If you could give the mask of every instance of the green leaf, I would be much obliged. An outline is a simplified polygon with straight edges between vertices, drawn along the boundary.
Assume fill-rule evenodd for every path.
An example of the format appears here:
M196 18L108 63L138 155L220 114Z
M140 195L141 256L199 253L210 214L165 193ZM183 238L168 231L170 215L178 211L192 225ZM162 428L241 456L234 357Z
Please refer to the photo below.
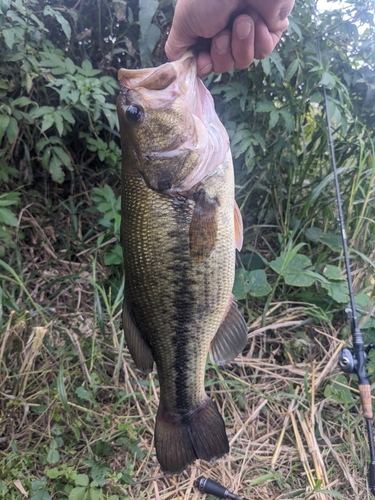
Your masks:
M250 282L249 287L249 291L252 296L257 297L261 297L267 295L271 292L272 288L268 283L266 274L263 269L254 270L249 272L249 280Z
M84 400L91 401L93 395L91 391L87 391L84 387L81 386L76 388L75 393L79 398Z
M74 74L76 71L76 67L73 61L68 57L65 61L65 66L67 70L70 74Z
M41 60L39 64L42 66L50 68L59 68L63 71L66 72L64 61L62 57L53 52L41 52L41 53L45 59Z
M314 282L315 278L308 273L301 269L293 270L288 268L282 273L286 284L292 286L303 287L307 287L311 286Z
M272 102L266 101L259 101L256 106L256 111L259 112L272 112L275 110L275 106Z
M344 283L322 283L322 287L327 290L328 295L339 304L347 304L349 301L348 287L346 282Z
M286 71L284 76L284 80L288 82L290 81L297 71L299 67L300 63L299 59L297 58L291 62Z
M347 405L353 402L353 396L348 386L347 388L347 381L345 377L341 374L339 374L332 383L327 385L324 392L324 396L327 398L330 398L340 403Z
M9 491L8 488L4 482L0 480L0 496L5 497L5 494Z
M261 60L261 64L264 72L266 76L270 75L271 71L270 57L269 56Z
M53 113L53 118L58 132L60 137L62 136L64 129L63 120L59 110L58 110Z
M46 16L50 16L54 17L61 27L68 40L70 40L71 34L71 28L69 23L64 17L61 13L53 9L48 5L47 5L44 10L43 14Z
M332 233L323 233L320 238L320 242L326 245L332 249L335 250L340 250L342 247L342 242L341 235L337 235Z
M30 112L30 114L33 118L37 118L47 115L45 114L50 114L54 112L55 108L51 106L42 106L38 108L38 107L33 108Z
M337 498L343 500L347 500L347 497L335 491L324 489L319 489L315 491L315 493L319 493L326 494L330 497Z
M59 109L60 113L66 121L73 125L75 124L75 120L70 110L68 109Z
M322 278L314 272L304 269L311 265L311 260L305 255L296 253L291 259L284 257L279 257L268 264L273 270L284 277L285 283L292 286L305 287L311 286L317 278Z
M246 298L249 291L250 284L249 273L246 269L240 268L241 269L236 269L235 274L235 279L233 287L233 293L238 300L241 300Z
M147 32L149 28L153 18L159 6L158 0L139 0L139 18L141 38L143 38Z
M282 63L282 61L280 55L277 51L273 51L269 56L270 60L273 62L280 74L283 79L285 73L285 69Z
M91 487L89 491L89 494L90 500L104 500L104 497L102 492L101 489Z
M59 477L64 476L64 472L60 470L56 467L49 469L46 472L46 474L49 478L54 479L55 479Z
M324 269L323 273L328 279L333 280L341 281L345 279L342 274L342 273L341 269L336 266L331 265L327 264Z
M0 207L0 223L3 223L13 227L18 227L18 220L12 212L7 208Z
M151 24L146 32L139 42L140 55L143 66L147 66L150 60L153 51L156 45L160 38L161 32L159 28L155 24Z
M88 475L84 474L78 474L75 479L75 484L78 486L87 487L89 483L89 479Z
M69 407L67 395L64 380L64 371L63 364L61 364L60 367L57 379L57 388L60 399L63 407L68 414L69 416L70 412L70 407Z
M294 119L291 113L287 110L285 109L283 109L279 111L284 121L286 130L290 133L294 131L295 125Z
M159 2L156 0L139 0L139 12L140 34L139 46L141 62L144 67L149 63L151 55L160 37L160 29L155 25L151 23L154 16L159 6Z
M6 114L1 114L0 117L0 141L1 141L6 131L10 121L10 116Z
M47 148L46 148L43 154L42 160L41 161L42 165L45 170L49 170L49 164L51 156L51 148L49 147Z
M275 128L274 127L277 123L279 119L279 110L278 112L275 108L270 114L269 127L269 129Z
M4 36L5 42L7 46L10 50L14 47L13 46L15 39L15 33L16 33L14 28L7 28L2 30L2 35Z
M50 495L48 491L45 489L40 489L42 490L38 490L30 499L31 500L52 500Z
M32 101L26 96L22 96L17 99L13 101L13 105L16 106L23 107L29 105Z
M271 292L271 288L267 281L267 277L265 271L261 269L252 271L248 271L242 268L239 269L236 269L235 276L235 280L233 288L233 293L238 300L245 299L248 293L255 297L260 297L266 295Z
M52 154L49 163L49 170L51 174L54 181L58 183L62 183L64 180L64 173L61 167L62 163L58 156L54 154Z
M335 79L333 75L328 72L324 72L318 84L326 87L330 89L332 89L335 85Z
M104 262L106 266L117 265L121 265L123 262L123 254L121 245L115 245L115 246L111 251L107 252L106 253L104 257Z
M54 114L50 113L52 114L46 114L43 119L41 127L41 129L43 132L47 130L53 126L55 122L55 119Z
M53 150L53 151L60 159L64 165L65 166L70 170L73 170L71 163L70 157L67 154L62 148L58 147L54 147Z
M305 235L307 239L314 242L318 242L323 232L322 230L316 227L310 227L305 231Z
M13 117L10 117L9 123L6 132L6 134L9 142L12 143L16 140L18 133L19 129L17 120Z
M305 255L296 253L292 259L288 262L287 267L293 269L303 269L309 266L312 264L310 258Z
M269 262L269 265L276 273L281 274L283 269L285 265L285 258L283 257L278 257L274 260Z
M86 487L79 486L72 489L69 495L68 500L87 500L88 496L88 492Z
M47 462L51 464L55 464L56 463L60 460L60 456L58 450L54 448L51 448L48 453L47 458Z
M91 62L89 60L85 59L82 63L82 68L85 73L90 73L93 68Z

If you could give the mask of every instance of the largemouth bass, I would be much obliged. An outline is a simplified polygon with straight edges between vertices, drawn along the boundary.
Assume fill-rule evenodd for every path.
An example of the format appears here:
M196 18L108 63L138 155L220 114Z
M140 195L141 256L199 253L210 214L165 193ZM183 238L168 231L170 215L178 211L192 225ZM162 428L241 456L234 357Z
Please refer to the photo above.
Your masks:
M160 384L160 399L155 428L155 444L157 457L164 472L178 473L197 458L211 461L228 453L229 447L223 420L215 404L205 393L204 382L207 352L215 363L222 365L234 359L243 349L247 340L247 327L231 293L235 267L235 249L242 246L242 219L234 199L233 169L228 136L215 111L211 95L197 76L195 59L189 51L179 61L165 64L157 68L134 70L120 69L119 76L121 87L118 103L122 148L122 223L121 230L126 281L123 314L123 326L128 347L136 366L146 373L151 372L155 360Z

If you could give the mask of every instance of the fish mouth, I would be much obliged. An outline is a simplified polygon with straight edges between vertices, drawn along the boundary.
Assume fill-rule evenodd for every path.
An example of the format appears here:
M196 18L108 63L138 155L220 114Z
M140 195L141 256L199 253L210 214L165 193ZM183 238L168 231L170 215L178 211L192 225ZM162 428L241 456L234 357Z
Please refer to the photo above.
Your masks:
M178 60L174 62L169 62L156 68L132 69L121 68L118 72L118 78L121 84L128 89L144 88L150 90L164 90L179 77L190 70L193 70L196 77L196 65L195 58L192 52L188 51Z
M123 68L118 71L118 78L120 83L126 90L139 92L150 107L156 109L172 104L175 99L183 95L186 103L194 115L201 119L203 118L203 114L204 102L207 98L207 91L200 79L197 76L196 58L192 51L188 51L178 60L173 62L169 62L156 68L136 69L127 69Z

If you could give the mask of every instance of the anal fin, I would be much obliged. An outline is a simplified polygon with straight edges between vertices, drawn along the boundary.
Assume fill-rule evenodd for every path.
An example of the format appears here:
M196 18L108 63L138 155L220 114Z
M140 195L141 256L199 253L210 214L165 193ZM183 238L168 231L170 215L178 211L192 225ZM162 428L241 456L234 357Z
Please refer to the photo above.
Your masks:
M227 312L216 334L211 343L210 350L210 357L212 361L218 365L224 365L234 359L244 348L247 342L248 329L245 321L241 313L238 308L237 304L233 295L231 295L228 303Z
M150 346L146 342L136 324L127 304L126 299L124 299L123 306L123 326L125 338L128 347L131 355L138 369L147 374L152 371L154 361Z

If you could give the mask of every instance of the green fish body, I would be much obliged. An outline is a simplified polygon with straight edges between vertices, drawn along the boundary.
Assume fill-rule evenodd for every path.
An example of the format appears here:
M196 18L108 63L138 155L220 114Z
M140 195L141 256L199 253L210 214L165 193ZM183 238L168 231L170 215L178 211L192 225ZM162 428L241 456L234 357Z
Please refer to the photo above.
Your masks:
M206 358L209 351L213 361L222 365L232 360L244 348L247 338L247 327L231 293L234 278L235 248L241 246L242 232L241 217L234 199L233 168L227 135L214 110L211 96L197 77L194 57L188 52L181 60L154 69L142 70L119 70L121 89L118 101L123 156L122 177L122 225L121 229L126 282L123 315L123 326L128 347L137 367L147 374L156 363L160 386L160 400L155 429L155 443L157 456L163 470L172 473L179 472L196 459L214 460L228 452L229 448L223 420L215 404L205 393L204 384Z

